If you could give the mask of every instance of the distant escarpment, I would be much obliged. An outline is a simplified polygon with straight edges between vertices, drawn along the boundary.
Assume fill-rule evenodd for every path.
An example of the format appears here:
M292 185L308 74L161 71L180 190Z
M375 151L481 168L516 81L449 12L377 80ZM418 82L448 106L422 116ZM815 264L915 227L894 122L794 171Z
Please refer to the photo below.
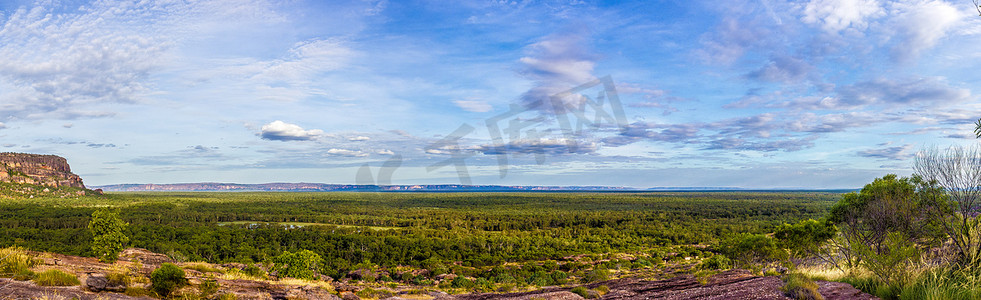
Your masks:
M72 173L70 167L65 158L53 155L45 155L18 153L0 153L0 182L35 185L54 188L69 187L83 189L85 188L81 178L77 175Z

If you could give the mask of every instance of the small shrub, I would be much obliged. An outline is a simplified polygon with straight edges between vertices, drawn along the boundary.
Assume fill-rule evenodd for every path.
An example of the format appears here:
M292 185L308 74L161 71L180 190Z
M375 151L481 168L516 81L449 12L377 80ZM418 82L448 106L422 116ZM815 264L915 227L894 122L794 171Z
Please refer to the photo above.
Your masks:
M609 280L610 275L608 269L593 269L585 274L583 279L584 283L596 282L601 281Z
M610 289L607 285L601 285L597 287L594 290L600 293L600 295L604 295L608 293L609 293Z
M354 294L362 298L384 299L385 298L391 297L394 295L390 292L385 290L381 290L369 288L364 288Z
M256 265L249 265L242 269L242 271L244 274L252 277L261 278L265 277L266 273L264 270Z
M226 294L222 294L222 295L218 297L218 300L237 300L237 296L234 295L236 294L227 293Z
M70 274L56 269L52 269L37 274L37 276L34 280L35 283L41 286L73 286L81 284L78 279L74 274Z
M160 295L165 297L169 295L174 291L180 287L186 285L188 281L182 268L170 263L165 263L151 273L151 282L153 290Z
M461 276L453 279L451 283L451 287L456 288L467 288L465 289L473 288L476 284L471 280Z
M824 300L824 298L821 294L817 292L818 286L812 280L801 274L793 273L787 275L785 278L785 285L781 289L789 298L800 300Z
M701 269L703 270L699 270L692 274L700 284L707 284L710 277L719 273L719 271L714 269Z
M108 285L113 286L126 286L128 287L131 282L130 277L124 273L120 273L114 272L106 275L106 278L108 282Z
M564 284L568 282L569 274L565 272L561 271L555 271L551 273L552 280L553 278L554 283L560 284Z
M416 276L413 276L411 272L404 272L398 277L404 282L412 282L415 277Z
M578 286L569 291L573 293L574 293L583 297L583 298L590 299L596 299L600 297L600 293L599 292L594 290L590 290L583 286Z
M150 293L144 288L142 287L130 286L132 287L127 287L124 293L125 295L133 297L141 297L146 296Z
M36 278L37 274L34 272L28 269L22 269L13 274L12 278L13 280L24 281L32 280Z
M200 294L201 298L209 298L218 291L219 287L220 287L217 281L213 279L207 279L202 282L198 287Z
M35 266L39 265L42 261L32 256L24 249L19 247L9 247L7 248L0 249L0 276L11 276Z
M188 264L182 267L186 270L193 270L204 273L215 272L220 273L224 273L219 269L216 268L206 263L200 262L198 263L194 263Z
M165 254L174 261L179 263L187 261L187 256L178 251L172 249Z
M729 258L738 262L738 265L745 267L752 264L772 262L782 260L787 258L787 252L780 248L777 244L775 239L761 234L741 234L723 241L719 245L719 250Z

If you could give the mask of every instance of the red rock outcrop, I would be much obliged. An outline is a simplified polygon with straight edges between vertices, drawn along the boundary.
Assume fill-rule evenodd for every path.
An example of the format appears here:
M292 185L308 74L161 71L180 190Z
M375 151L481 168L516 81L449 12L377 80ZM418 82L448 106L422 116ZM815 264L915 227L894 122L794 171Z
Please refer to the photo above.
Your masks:
M66 187L85 188L81 178L77 175L72 173L70 167L65 158L53 155L44 155L20 153L0 153L0 182L7 182L38 185L52 187Z

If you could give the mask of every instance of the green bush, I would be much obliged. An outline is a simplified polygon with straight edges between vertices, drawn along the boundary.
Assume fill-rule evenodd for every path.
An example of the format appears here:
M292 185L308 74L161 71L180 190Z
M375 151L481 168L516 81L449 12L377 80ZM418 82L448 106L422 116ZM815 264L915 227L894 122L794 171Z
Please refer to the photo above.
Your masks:
M73 286L81 284L76 276L59 270L52 269L37 274L37 275L34 281L37 285L44 286Z
M435 258L430 258L422 261L422 267L430 271L430 276L434 277L440 275L449 273L449 269L441 262Z
M475 287L475 283L471 280L461 276L458 276L452 280L451 287L456 288L463 288L467 289Z
M786 259L788 253L779 247L774 239L765 235L759 234L741 234L723 241L719 246L719 250L727 257L732 259L738 261L740 265L747 265L759 263L766 263Z
M583 279L583 282L586 283L602 281L609 280L610 274L608 270L606 269L597 268L587 272Z
M779 245L789 250L795 255L799 257L804 257L817 252L825 242L834 237L837 232L837 228L829 221L819 221L812 219L807 219L794 224L784 224L777 227L774 236L777 240Z
M412 282L414 278L416 277L412 275L412 272L410 272L406 271L408 272L404 272L398 277L404 282Z
M587 297L589 293L587 292L589 291L586 287L582 286L578 286L573 288L569 291L571 292L581 296L584 298L586 298Z
M187 284L188 280L186 279L184 270L176 265L169 263L165 263L151 273L151 284L154 291L162 296L166 297L179 288Z
M253 264L254 265L249 265L243 268L242 271L245 274L252 277L263 278L266 274L266 272L261 268Z
M732 264L731 260L724 255L720 254L717 254L701 262L698 267L699 269L708 270L726 270L731 268Z
M794 273L786 275L785 279L785 285L780 288L785 294L785 295L793 299L802 300L824 300L824 297L817 291L818 287L812 280L801 274Z
M287 277L312 280L316 278L316 274L315 270L323 263L323 259L317 254L309 250L302 250L295 253L285 251L279 256L273 259L280 277Z

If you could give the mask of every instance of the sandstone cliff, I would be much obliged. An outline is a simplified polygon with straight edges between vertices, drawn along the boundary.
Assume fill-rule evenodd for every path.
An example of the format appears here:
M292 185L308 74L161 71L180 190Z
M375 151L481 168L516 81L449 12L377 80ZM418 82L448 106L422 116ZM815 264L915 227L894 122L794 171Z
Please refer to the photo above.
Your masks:
M0 153L0 182L7 182L38 185L52 187L66 187L85 188L80 177L72 173L66 159L55 155L45 155L18 153Z

